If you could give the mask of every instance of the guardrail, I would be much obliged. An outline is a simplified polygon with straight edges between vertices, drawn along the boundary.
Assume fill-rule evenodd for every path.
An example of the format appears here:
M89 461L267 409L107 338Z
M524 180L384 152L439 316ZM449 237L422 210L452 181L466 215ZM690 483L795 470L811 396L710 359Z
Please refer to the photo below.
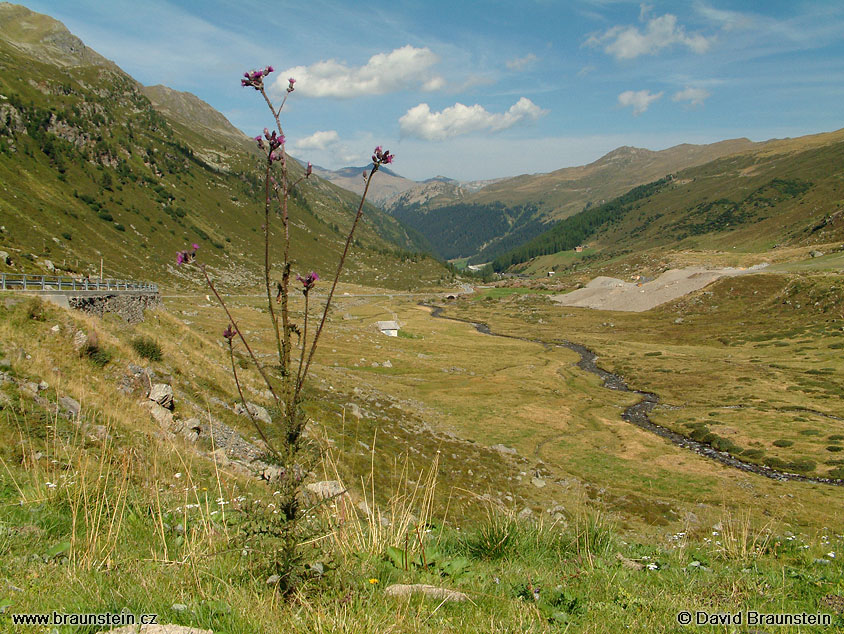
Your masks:
M145 291L158 293L158 286L152 283L129 281L131 280L74 278L56 276L1 273L0 278L0 290L49 291Z

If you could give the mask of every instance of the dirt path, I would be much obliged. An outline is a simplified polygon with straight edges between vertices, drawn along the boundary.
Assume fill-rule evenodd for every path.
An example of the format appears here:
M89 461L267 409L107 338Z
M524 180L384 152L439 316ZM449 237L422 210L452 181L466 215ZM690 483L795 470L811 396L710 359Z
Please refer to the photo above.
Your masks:
M837 479L816 477L776 470L769 467L743 461L729 453L717 450L705 443L696 441L652 422L648 415L659 403L659 397L655 394L631 389L622 378L597 366L597 354L580 344L563 340L552 343L539 340L492 332L487 324L454 317L442 316L443 308L425 304L421 304L431 310L431 317L471 324L478 332L492 336L519 340L549 347L554 345L567 348L580 355L580 359L576 364L580 369L596 375L602 379L604 387L621 392L632 392L641 396L641 400L623 411L622 419L670 441L671 443L729 467L780 481L792 481L839 486L844 486L844 479Z

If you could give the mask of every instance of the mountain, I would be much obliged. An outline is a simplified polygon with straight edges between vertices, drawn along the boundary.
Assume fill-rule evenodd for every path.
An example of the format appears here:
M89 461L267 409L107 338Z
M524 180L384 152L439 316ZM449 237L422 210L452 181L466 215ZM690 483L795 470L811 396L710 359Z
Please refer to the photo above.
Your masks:
M629 191L621 196L571 216L519 247L502 254L494 262L494 268L501 271L539 257L539 268L553 268L560 259L551 256L571 251L575 246L588 242L594 258L665 248L676 250L733 250L748 252L764 252L776 246L806 246L836 243L844 239L844 203L839 190L844 174L844 133L844 129L833 132L758 144L748 150L680 171Z
M388 201L405 191L416 186L416 182L401 176L389 169L381 167L379 171L379 176L373 180L367 198L373 204L383 209ZM371 170L372 164L359 167L348 167L337 170L330 170L314 166L314 173L337 186L359 195L363 193L364 184L362 174Z
M395 200L389 207L390 213L427 237L442 257L470 257L473 262L489 261L509 249L540 234L555 222L579 212L587 205L599 204L615 197L635 186L655 180L671 172L708 162L716 158L758 146L747 139L735 139L707 145L685 144L659 151L630 147L620 147L588 165L560 169L546 174L524 175L492 182L472 192L464 188L445 187L429 189L411 190ZM456 241L451 234L454 229L460 234Z
M147 88L85 45L56 20L4 2L0 6L0 227L0 250L8 252L12 265L0 264L1 272L44 272L54 266L66 274L97 272L102 258L107 276L151 279L165 285L194 283L190 273L175 267L174 254L191 242L199 243L201 255L221 281L234 286L253 285L260 279L256 264L262 259L263 189L260 160L250 142L219 113L197 97L159 86ZM355 195L315 176L296 188L291 199L291 243L297 271L332 269L359 200ZM404 288L426 280L437 280L446 272L438 262L410 254L422 249L422 241L381 210L368 204L346 279ZM277 246L281 238L280 222L271 226L271 241ZM291 160L293 177L303 174L301 165Z

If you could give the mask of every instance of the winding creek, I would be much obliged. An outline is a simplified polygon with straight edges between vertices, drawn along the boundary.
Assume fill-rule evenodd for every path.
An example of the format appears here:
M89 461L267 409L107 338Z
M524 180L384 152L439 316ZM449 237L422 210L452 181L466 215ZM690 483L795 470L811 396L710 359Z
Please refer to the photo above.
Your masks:
M548 347L553 346L565 347L580 355L580 359L576 364L580 369L599 376L605 388L622 392L631 392L641 396L641 400L625 409L622 415L622 419L670 441L674 445L690 450L697 454L733 468L763 476L778 481L791 481L838 486L844 486L844 479L836 479L810 476L782 471L765 466L746 462L729 453L717 450L705 443L699 442L650 421L649 414L660 402L658 395L652 393L631 389L622 378L597 366L597 354L581 344L563 340L552 343L540 340L493 332L487 324L460 318L444 316L442 307L422 303L421 305L431 310L431 317L470 324L480 333L496 337L519 340Z

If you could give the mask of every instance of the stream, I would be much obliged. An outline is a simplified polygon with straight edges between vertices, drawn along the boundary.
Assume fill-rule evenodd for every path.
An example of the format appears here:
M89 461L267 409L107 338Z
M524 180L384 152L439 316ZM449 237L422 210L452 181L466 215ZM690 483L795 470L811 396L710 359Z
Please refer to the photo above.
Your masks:
M471 324L478 332L491 336L519 340L544 346L558 346L568 348L581 356L576 365L586 372L594 374L601 378L605 388L622 392L631 392L641 396L641 400L625 409L622 414L622 419L670 441L673 444L730 467L780 481L792 481L839 486L844 486L844 479L823 478L777 470L767 466L746 462L728 453L714 449L711 445L694 440L651 421L648 414L661 402L657 394L631 389L621 377L605 370L597 365L598 355L583 345L563 340L551 343L540 340L497 333L493 332L487 324L454 317L444 316L442 307L422 303L421 305L431 310L431 317Z

